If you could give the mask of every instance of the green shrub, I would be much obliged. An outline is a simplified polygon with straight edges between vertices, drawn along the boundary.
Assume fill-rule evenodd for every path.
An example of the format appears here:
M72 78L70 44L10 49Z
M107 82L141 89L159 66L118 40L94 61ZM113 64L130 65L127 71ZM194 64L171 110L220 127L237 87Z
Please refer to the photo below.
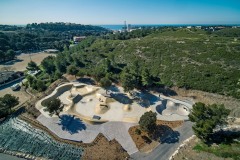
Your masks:
M140 129L136 129L135 132L135 134L140 135L141 135L141 130Z

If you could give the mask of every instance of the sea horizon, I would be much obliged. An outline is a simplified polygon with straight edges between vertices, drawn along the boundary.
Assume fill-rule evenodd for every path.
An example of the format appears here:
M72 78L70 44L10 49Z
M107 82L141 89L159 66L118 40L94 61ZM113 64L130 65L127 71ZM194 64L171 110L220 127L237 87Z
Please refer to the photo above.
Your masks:
M176 27L187 26L240 26L240 24L131 24L130 23L131 27L162 27L167 26L165 27L170 26ZM122 28L123 26L124 28L124 24L106 24L104 25L95 25L97 26L101 26L101 27L113 30L121 30Z
M130 24L132 28L137 27L162 27L167 26L165 27L170 26L176 27L187 26L240 26L240 24L220 24L222 23L216 24L207 24L209 23L203 24L191 24L186 23L184 24ZM88 25L99 26L107 29L114 30L121 30L124 26L124 24L83 24L84 25ZM23 27L27 25L28 24L0 24L1 25L7 25ZM82 23L74 23L76 24L80 24ZM53 22L56 23L58 22ZM64 22L67 23L69 22ZM129 25L128 23L127 25Z

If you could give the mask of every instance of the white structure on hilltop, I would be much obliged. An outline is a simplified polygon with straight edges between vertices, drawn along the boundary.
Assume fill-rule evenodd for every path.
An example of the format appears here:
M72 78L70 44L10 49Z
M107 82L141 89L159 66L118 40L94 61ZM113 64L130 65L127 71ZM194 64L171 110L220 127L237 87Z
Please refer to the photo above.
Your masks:
M79 42L85 39L87 37L85 36L74 36L73 39L74 42Z
M135 28L134 30L131 24L127 24L126 20L125 22L124 20L124 26L121 28L123 29L118 31L121 32L130 32L136 30Z
M126 21L124 21L124 25L122 29L124 33L125 32L127 31L127 25Z
M128 24L127 27L127 31L130 32L132 27L131 24Z

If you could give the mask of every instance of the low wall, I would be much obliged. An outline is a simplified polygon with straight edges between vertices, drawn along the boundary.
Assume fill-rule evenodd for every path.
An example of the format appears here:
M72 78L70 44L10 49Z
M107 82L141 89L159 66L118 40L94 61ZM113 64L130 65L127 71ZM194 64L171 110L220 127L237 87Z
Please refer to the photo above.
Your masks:
M69 83L67 84L65 84L58 87L49 95L43 99L41 101L40 99L40 104L38 104L42 106L43 106L45 102L46 103L48 101L55 99L65 92L71 89L73 85L74 84ZM41 108L39 105L38 108L36 109L40 109Z

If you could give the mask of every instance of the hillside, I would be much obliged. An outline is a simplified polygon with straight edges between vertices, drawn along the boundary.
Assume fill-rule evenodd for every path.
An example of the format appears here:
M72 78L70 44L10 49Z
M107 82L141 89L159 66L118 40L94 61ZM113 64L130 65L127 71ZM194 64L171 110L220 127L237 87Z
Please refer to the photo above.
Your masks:
M110 32L106 29L98 26L85 25L70 23L33 23L26 26L21 27L6 25L0 25L0 51L5 53L9 50L19 51L19 50L24 52L36 50L41 50L46 49L53 48L57 49L61 51L63 50L65 46L69 46L71 41L73 40L73 36L98 36ZM0 62L3 57L4 56L0 57Z
M134 61L138 61L140 68L147 67L155 81L155 84L163 84L169 86L176 86L188 89L194 89L236 97L240 98L239 87L237 84L240 77L240 41L239 37L231 37L213 33L209 34L202 30L174 29L164 29L153 33L146 37L127 40L106 40L102 39L90 40L85 41L69 51L72 55L79 58L84 67L88 70L93 70L99 68L102 58L108 58L114 67L122 69L126 65L130 66Z

